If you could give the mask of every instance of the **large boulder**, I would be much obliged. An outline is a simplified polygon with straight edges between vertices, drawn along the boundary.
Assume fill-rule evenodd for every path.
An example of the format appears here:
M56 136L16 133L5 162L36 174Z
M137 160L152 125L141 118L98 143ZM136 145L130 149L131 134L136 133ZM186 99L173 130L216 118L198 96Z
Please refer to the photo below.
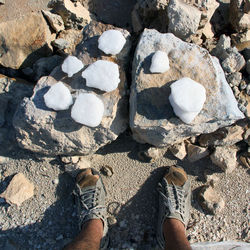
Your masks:
M18 19L4 22L0 23L0 65L6 67L15 69L28 67L32 65L36 60L42 57L50 55L52 52L52 48L50 44L52 38L50 30L42 14L40 13L32 13Z
M177 38L172 34L162 34L154 30L145 29L141 37L135 53L133 64L132 81L130 100L130 126L137 141L144 143L148 143L159 147L171 145L182 141L186 138L200 134L213 132L219 128L229 125L239 119L244 118L242 112L238 109L236 100L231 89L226 81L223 71L217 58L210 56L208 51L196 45L187 43ZM204 86L206 90L206 101L201 112L194 120L191 124L186 124L176 117L169 102L170 88L171 83L183 77L188 77L198 82ZM170 70L162 74L151 74L149 70L151 62L152 55L156 50L160 50L164 51L168 54L170 63Z
M127 41L122 51L116 56L110 56L104 55L102 51L98 50L98 37L106 30L115 28L113 26L92 22L83 31L84 40L78 45L75 54L86 66L99 59L107 60L116 62L119 66L120 72L120 82L118 88L111 92L104 92L94 89L86 87L85 80L82 78L80 73L76 74L71 78L66 77L66 74L61 71L61 67L57 67L50 76L41 78L38 82L34 90L33 96L29 99L25 98L16 113L13 122L16 132L17 139L21 147L37 152L49 155L85 155L94 152L104 145L116 139L118 135L126 129L128 125L128 107L127 84L126 76L125 72L127 65L130 48L130 34L125 30L119 29L123 34ZM71 117L71 110L55 112L45 106L43 97L50 87L59 80L63 82L71 91L74 98L81 92L92 92L98 94L104 103L105 109L104 115L101 124L97 127L93 128L85 126L75 122Z

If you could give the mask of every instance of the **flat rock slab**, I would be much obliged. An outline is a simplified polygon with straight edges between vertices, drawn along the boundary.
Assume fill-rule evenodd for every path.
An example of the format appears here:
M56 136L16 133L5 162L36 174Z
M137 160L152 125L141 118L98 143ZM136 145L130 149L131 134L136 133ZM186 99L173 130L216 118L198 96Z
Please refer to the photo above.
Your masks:
M127 41L123 49L119 55L110 57L104 54L98 48L98 38L105 30L115 28L112 26L94 22L87 26L83 33L84 40L78 45L75 54L85 65L84 69L90 64L99 59L107 60L115 62L119 65L120 75L121 80L116 90L107 93L93 88L86 87L86 81L81 76L81 72L75 74L72 78L68 78L62 71L60 66L53 71L50 76L41 78L35 88L32 98L25 98L19 107L14 117L13 122L16 132L17 141L21 147L37 152L48 155L86 155L94 152L106 144L116 139L119 134L126 130L128 123L128 110L127 82L125 72L127 65L130 48L130 36L127 31L120 29ZM98 127L92 128L75 122L71 117L71 107L68 110L56 112L46 107L43 97L50 87L58 81L61 81L69 88L74 99L79 93L86 92L95 93L102 99L105 109L104 115L101 123Z
M217 58L211 56L208 51L194 44L186 43L169 33L162 34L155 30L145 29L141 37L135 53L133 64L132 81L130 100L130 126L133 132L134 138L141 143L148 143L160 147L171 145L180 142L189 137L212 132L220 128L231 124L237 120L245 117L238 108L235 98L231 89L226 81L224 73ZM188 77L198 82L204 86L206 90L206 101L201 112L190 125L186 124L176 117L169 101L170 89L171 83L183 77ZM149 70L153 53L158 50L162 50L168 54L170 63L170 70L162 74L151 74Z

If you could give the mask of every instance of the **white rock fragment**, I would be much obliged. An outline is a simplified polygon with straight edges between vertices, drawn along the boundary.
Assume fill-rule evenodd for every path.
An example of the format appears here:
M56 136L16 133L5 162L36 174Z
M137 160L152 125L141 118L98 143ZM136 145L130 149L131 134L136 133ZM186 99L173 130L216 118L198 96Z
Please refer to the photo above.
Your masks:
M65 110L69 108L69 106L73 104L73 99L69 89L61 82L60 81L58 82L52 86L50 88L48 91L44 96L44 100L47 107L53 109L57 111L61 110Z
M206 99L206 91L204 87L200 84L196 82L189 78L185 77L175 82L171 85L171 93L169 97L170 102L176 115L184 122L188 124L190 124L193 120L199 113L202 109Z
M87 93L83 93L79 94L73 106L71 112L71 118L77 122L90 127L95 127L97 126L101 123L104 111L104 105L101 99L98 98L95 94Z
M81 60L80 61L77 57L73 56L68 56L64 61L62 65L62 70L63 72L68 74L68 77L72 77L75 73L79 72L84 66L84 65Z
M83 71L82 76L82 77L86 79L86 84L88 87L92 87L108 92L112 91L116 89L120 81L119 74L119 70L118 65L112 62L104 60L98 60L92 64L85 70Z
M163 73L170 69L169 65L169 61L167 53L166 53L162 51L156 51L152 58L151 62L150 71L152 73Z
M106 54L108 54L115 55L120 53L126 42L126 40L121 32L117 30L108 30L104 32L103 33L99 38L98 41L98 48L104 52Z

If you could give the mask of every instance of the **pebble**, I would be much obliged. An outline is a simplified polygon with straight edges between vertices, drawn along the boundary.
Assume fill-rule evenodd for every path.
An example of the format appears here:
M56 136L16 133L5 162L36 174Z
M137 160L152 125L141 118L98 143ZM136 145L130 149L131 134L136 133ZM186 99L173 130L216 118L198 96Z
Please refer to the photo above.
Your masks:
M59 183L59 179L57 178L53 180L52 183L56 185Z
M102 167L101 170L102 173L107 176L110 177L113 175L113 170L111 166L106 165Z
M111 226L117 223L117 221L115 217L113 216L111 216L107 218L108 225Z
M62 240L63 239L63 235L61 233L60 235L56 237L56 241Z

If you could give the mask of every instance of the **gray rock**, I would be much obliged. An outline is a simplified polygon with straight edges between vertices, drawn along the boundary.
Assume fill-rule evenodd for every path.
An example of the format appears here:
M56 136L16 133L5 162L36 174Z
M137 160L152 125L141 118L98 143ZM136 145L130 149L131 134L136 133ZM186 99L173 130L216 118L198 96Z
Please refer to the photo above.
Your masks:
M64 39L60 38L57 39L53 41L52 42L53 46L59 49L59 50L63 50L69 47L70 45L68 41Z
M119 29L123 34L127 41L121 53L116 57L111 57L104 55L101 51L97 49L98 43L98 37L106 30L114 28L113 26L94 22L87 26L83 33L84 40L78 46L75 54L86 66L92 63L98 59L115 60L120 69L120 83L118 88L111 92L104 93L100 91L86 87L84 79L78 74L74 75L71 79L66 78L60 67L55 68L50 76L41 78L38 82L34 90L33 96L29 99L25 98L17 110L13 122L16 132L16 136L20 146L27 149L49 155L86 155L97 150L104 145L116 139L118 135L124 131L127 127L128 120L127 107L128 98L127 97L127 82L125 72L127 65L130 48L130 34L125 30ZM56 112L47 108L44 102L43 97L51 85L59 80L63 81L69 88L74 98L81 92L93 92L99 95L104 103L105 111L101 124L97 127L91 128L77 123L71 118L70 109L65 111Z
M238 72L233 72L235 73L228 74L226 77L228 83L233 86L239 86L241 82L242 78L242 73Z
M171 32L176 36L184 40L190 37L190 35L195 34L198 29L201 17L201 12L196 8L178 0L170 0L167 10L168 12L169 24L168 28L168 32Z
M250 59L248 59L246 65L246 70L249 75L250 75Z
M52 0L48 3L48 7L53 9L53 13L54 12L61 16L64 22L64 26L67 28L71 28L80 29L84 27L85 25L89 24L91 20L89 11L85 8L78 2L74 3L69 0Z
M225 51L230 48L231 48L231 39L230 37L223 34L224 35L221 35L219 40L216 46L212 51L211 54L215 56L221 60L225 60L228 56L228 53Z
M52 13L49 11L42 10L42 12L52 28L56 33L58 33L63 30L64 30L64 23L62 17L59 15Z
M231 49L231 48L226 50L228 54L228 57L222 61L221 65L224 70L229 73L240 71L245 65L245 61L244 57L240 54L236 48Z
M136 50L133 63L132 82L130 98L130 126L133 132L133 136L137 141L151 144L157 147L161 147L171 145L183 141L184 139L204 133L209 133L214 131L221 127L229 125L235 121L244 117L237 107L237 103L229 86L225 79L224 73L219 64L218 59L209 55L208 51L196 45L184 42L177 38L172 34L162 34L154 30L145 29L142 35ZM168 99L170 92L170 83L183 77L188 77L200 83L206 88L207 94L207 99L201 112L190 125L184 123L175 116ZM159 49L164 51L168 54L170 62L170 70L162 74L151 74L149 70L152 54Z
M250 95L250 84L248 84L246 88L246 92L249 97Z
M50 57L44 57L35 62L33 66L33 79L36 81L42 77L42 76L46 76L50 74L55 67L59 65L63 62L63 58L62 57L57 55L54 55Z

